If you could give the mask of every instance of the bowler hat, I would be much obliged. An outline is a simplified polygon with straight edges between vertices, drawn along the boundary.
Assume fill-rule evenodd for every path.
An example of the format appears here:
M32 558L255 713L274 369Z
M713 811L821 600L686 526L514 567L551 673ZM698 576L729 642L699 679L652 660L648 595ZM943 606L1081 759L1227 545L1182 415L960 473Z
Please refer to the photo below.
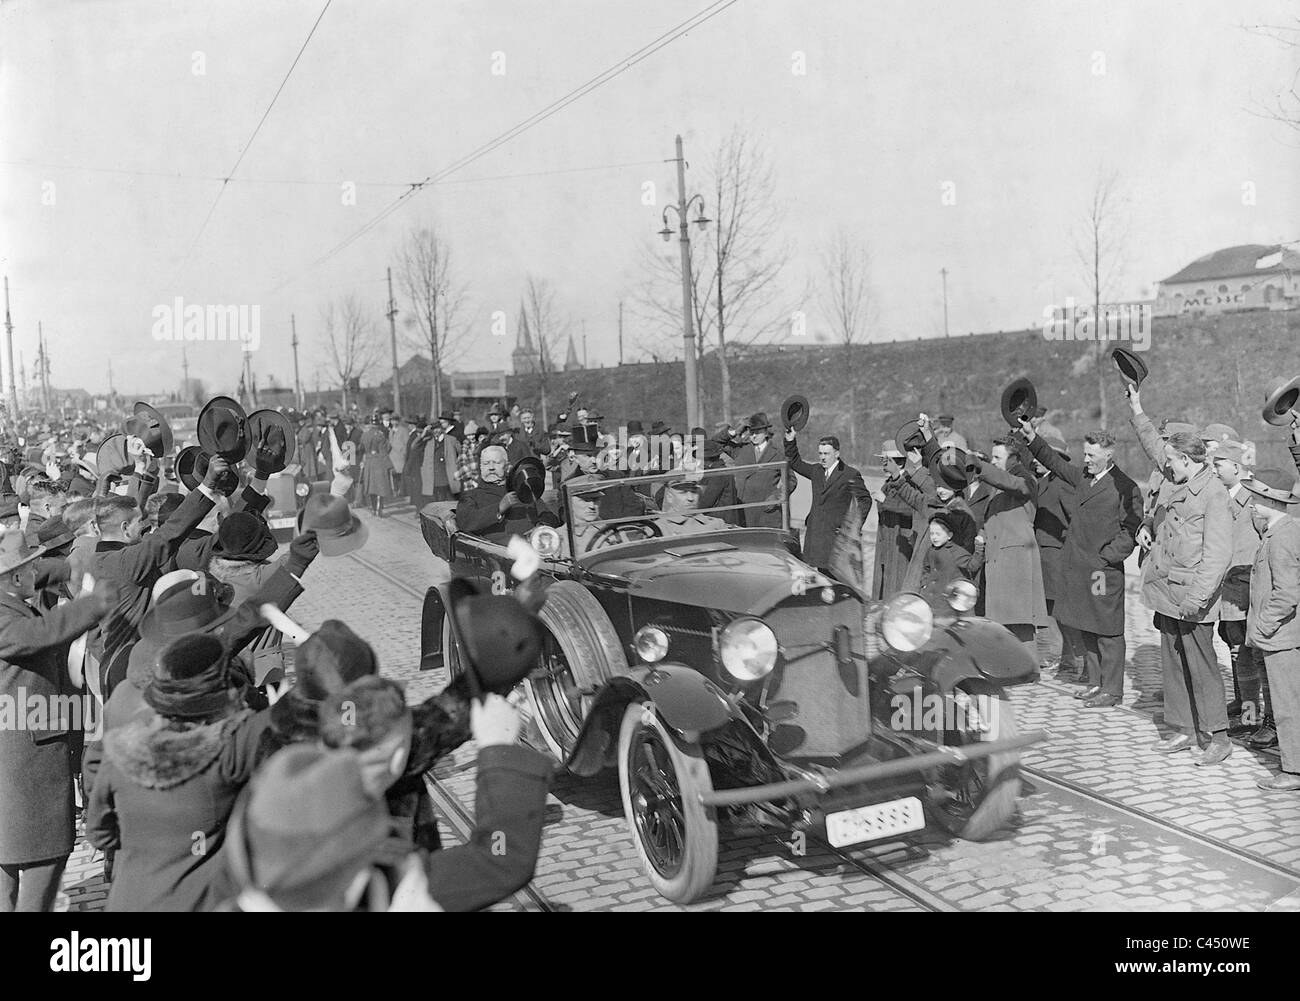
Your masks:
M808 399L804 395L794 394L787 398L783 403L781 408L782 422L785 428L800 431L806 426L811 413Z
M642 422L638 420L634 419L628 421L626 425L626 432L628 436L644 434Z
M905 453L910 450L920 450L926 441L917 420L909 420L898 429L895 438L895 443L900 451Z
M954 445L938 449L933 458L931 464L931 472L934 478L950 489L957 491L965 489L969 482L967 471L967 456L966 451Z
M28 546L23 532L12 530L0 534L0 575L6 575L14 572L31 563L45 554L45 549L33 549Z
M1031 416L1036 410L1038 403L1035 388L1030 380L1024 377L1013 380L1002 392L1000 407L1003 418L1011 427L1019 427L1021 417Z
M368 527L355 516L345 498L327 494L313 494L308 499L299 516L300 531L315 530L322 557L330 557L344 555L362 547L368 539Z
M545 468L541 460L532 456L526 456L517 461L508 474L506 481L510 489L518 495L520 502L526 505L540 499L545 490Z
M1256 471L1252 478L1241 480L1242 486L1263 497L1289 504L1300 503L1300 496L1295 493L1295 475L1276 469L1270 468Z
M296 450L296 435L289 419L277 411L269 409L260 409L248 416L246 424L248 441L248 447L245 460L256 465L259 449L264 457L264 464L257 469L261 473L272 473L282 471L292 459Z
M486 692L507 694L536 668L542 649L543 629L539 620L511 595L484 594L473 580L458 577L452 580L449 589L450 606L467 656L470 687L475 694Z
M376 799L367 792L359 756L304 744L291 744L270 757L251 781L249 794L239 800L230 818L225 846L231 876L240 891L261 891L278 907L291 911L318 908L339 900L361 871L386 858L385 844L391 835L392 821L382 798Z
M208 401L201 410L198 420L197 435L203 450L211 455L218 455L233 463L241 461L248 452L248 431L244 409L238 402L228 397L218 396Z
M133 407L133 414L126 422L126 432L142 439L149 450L153 455L160 458L171 453L173 445L173 435L167 418L153 406L143 402L136 402Z
M771 430L772 425L765 412L757 412L750 417L746 422L746 426L750 431L765 430Z
M1292 414L1300 400L1300 375L1293 378L1276 382L1266 395L1266 401L1262 412L1263 418L1267 423L1277 426L1285 426L1293 422Z
M1148 368L1138 355L1131 351L1117 347L1111 351L1111 357L1126 383L1130 383L1140 386L1148 374Z

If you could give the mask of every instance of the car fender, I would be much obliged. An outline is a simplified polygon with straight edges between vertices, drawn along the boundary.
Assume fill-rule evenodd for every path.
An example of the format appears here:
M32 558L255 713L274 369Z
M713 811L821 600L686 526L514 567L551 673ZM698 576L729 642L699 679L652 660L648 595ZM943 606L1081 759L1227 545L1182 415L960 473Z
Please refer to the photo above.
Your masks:
M448 585L432 585L426 590L421 613L421 637L419 671L426 671L440 669L458 665L460 658L448 658L447 651L442 649L442 630L449 606ZM461 643L458 626L453 616L450 622L450 631L455 642ZM454 680L455 675L449 673L450 680Z
M698 742L699 736L745 718L741 712L719 687L698 671L687 666L669 663L634 668L627 674L613 678L602 687L585 719L576 744L564 766L577 775L589 776L612 764L617 745L619 727L627 705L634 701L651 701L666 725L685 741Z

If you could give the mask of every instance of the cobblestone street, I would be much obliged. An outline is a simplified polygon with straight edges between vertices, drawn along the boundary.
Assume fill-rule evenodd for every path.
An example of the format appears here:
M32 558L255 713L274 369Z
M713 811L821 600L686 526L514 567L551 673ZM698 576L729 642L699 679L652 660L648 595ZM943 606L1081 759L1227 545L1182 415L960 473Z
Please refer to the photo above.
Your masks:
M1247 751L1241 744L1221 767L1198 768L1187 754L1165 757L1147 747L1161 732L1160 671L1151 620L1134 592L1134 567L1129 567L1129 656L1123 709L1085 710L1066 686L1047 679L1011 690L1020 730L1046 729L1051 738L1023 752L1024 796L1014 830L986 844L933 840L905 855L854 849L835 850L810 842L800 857L768 830L740 829L724 831L717 882L711 894L689 910L1055 911L1078 910L1300 910L1300 795L1270 796L1254 788L1257 780L1278 767L1276 753ZM418 672L420 599L427 585L445 577L448 568L427 551L409 507L384 520L369 519L371 540L356 556L315 561L293 616L311 629L328 617L343 618L376 648L384 674L404 682L412 703L436 691L440 678ZM498 909L602 910L680 910L657 896L641 873L619 802L617 777L608 771L591 781L562 775L552 791L540 862L532 886ZM473 810L475 749L469 744L437 767L435 796L449 840L464 835ZM80 840L65 877L59 909L96 910L107 898L99 858Z

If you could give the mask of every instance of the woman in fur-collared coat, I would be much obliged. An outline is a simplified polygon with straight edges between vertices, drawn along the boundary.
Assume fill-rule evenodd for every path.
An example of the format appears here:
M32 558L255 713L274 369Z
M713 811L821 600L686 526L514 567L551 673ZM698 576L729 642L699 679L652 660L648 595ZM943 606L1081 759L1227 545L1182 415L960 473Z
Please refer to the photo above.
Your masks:
M86 821L86 837L97 849L117 849L114 879L106 907L111 911L198 911L217 905L223 869L221 858L227 820L237 797L253 773L257 743L270 717L247 709L230 670L230 656L221 640L211 634L189 634L171 642L160 652L143 698L154 712L137 714L131 721L105 735L103 765L94 785Z

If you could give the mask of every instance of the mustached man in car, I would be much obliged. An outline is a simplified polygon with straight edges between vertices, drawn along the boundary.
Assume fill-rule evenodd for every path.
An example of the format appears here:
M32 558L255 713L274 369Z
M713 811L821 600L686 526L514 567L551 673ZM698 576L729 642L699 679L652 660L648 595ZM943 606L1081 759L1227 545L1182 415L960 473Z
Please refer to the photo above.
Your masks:
M525 505L514 490L509 490L505 482L508 460L506 449L496 445L485 447L480 455L480 485L463 493L456 510L456 523L460 531L467 532L504 545L514 535L524 536L545 518L552 524L557 524L553 512L539 499Z

